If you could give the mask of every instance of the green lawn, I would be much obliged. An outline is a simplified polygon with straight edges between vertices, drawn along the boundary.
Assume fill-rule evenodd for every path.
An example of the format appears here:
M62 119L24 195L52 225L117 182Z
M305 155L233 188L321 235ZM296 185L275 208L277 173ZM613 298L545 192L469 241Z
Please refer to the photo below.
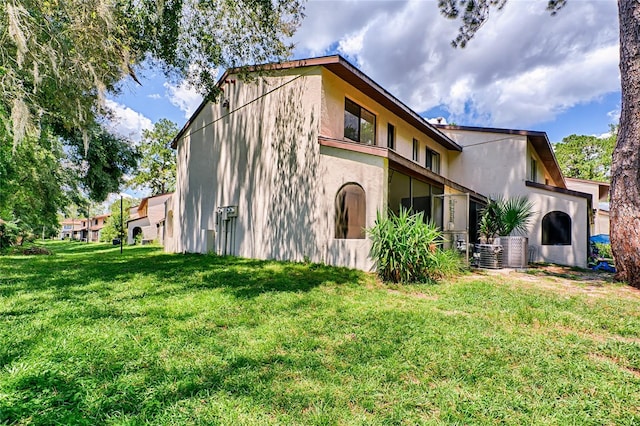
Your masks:
M167 255L156 247L126 247L122 256L117 246L58 242L47 244L54 256L0 256L0 424L249 424L526 424L625 425L640 424L640 293L617 283L585 283L567 278L521 274L521 278L474 274L440 285L384 286L369 274L318 265L270 262L191 255Z

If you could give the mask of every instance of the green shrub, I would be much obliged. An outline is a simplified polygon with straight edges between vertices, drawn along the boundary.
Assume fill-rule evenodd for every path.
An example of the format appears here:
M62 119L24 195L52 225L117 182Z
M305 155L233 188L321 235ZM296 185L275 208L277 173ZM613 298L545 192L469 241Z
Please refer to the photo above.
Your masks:
M610 244L602 243L596 243L595 245L598 251L598 256L601 258L613 258L613 257Z
M454 250L445 250L437 249L430 257L430 263L428 269L428 275L431 280L438 281L445 278L450 278L461 274L464 270L464 264L460 254Z
M440 279L444 277L453 275L462 269L462 261L456 253L441 250L437 244L443 239L441 234L433 223L425 223L422 212L411 214L403 208L398 216L391 211L386 219L378 212L375 225L366 231L372 240L370 256L374 261L377 272L384 281L399 282L423 282Z

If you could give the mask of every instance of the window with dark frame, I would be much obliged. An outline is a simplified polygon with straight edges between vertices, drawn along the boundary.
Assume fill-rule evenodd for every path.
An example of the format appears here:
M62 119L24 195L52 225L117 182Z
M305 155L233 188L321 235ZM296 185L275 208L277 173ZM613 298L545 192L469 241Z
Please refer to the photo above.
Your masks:
M560 211L552 211L545 215L542 220L542 245L571 245L571 219L569 215Z
M426 158L425 167L435 173L440 174L440 154L435 151L430 149L427 146L426 151Z
M349 99L345 98L344 134L344 137L353 141L369 145L375 145L376 116L372 113Z
M366 217L366 197L364 189L359 185L355 183L348 183L341 188L336 195L335 202L335 239L365 239Z
M391 149L395 149L395 127L392 123L388 123L387 134L387 147Z
M414 161L418 161L419 155L419 142L418 140L414 138L413 141L413 145L412 158Z
M537 182L537 162L532 156L531 161L531 181L533 182Z

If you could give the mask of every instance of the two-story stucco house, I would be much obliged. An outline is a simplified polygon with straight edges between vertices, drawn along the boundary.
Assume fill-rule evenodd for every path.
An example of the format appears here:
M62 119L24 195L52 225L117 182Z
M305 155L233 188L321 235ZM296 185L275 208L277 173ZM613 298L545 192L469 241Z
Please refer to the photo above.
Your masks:
M610 184L606 182L571 178L565 178L567 188L586 193L591 194L593 202L593 220L591 224L591 235L609 235L610 231L609 201L610 199Z
M89 229L88 229L90 241L95 242L100 241L101 232L105 225L107 220L111 215L110 213L106 214L99 215L92 217L89 221Z
M127 223L127 240L128 244L134 244L137 236L142 235L143 242L157 241L162 243L164 239L162 227L164 223L165 215L165 202L172 197L173 192L154 196L143 198L138 206L130 208L130 218Z
M233 71L228 71L218 83L224 95L220 103L203 102L173 141L177 152L177 187L173 198L167 203L165 249L172 252L214 252L245 257L316 261L368 270L373 264L369 257L370 241L363 230L374 225L377 212L398 211L403 206L422 211L445 231L450 239L464 243L476 241L476 217L491 190L466 177L460 159L467 155L466 147L445 130L432 125L340 56L330 56L259 67L266 73L250 81L239 80ZM526 186L522 175L522 185L530 193L556 194L540 200L556 203L565 211L576 196L549 188L566 189L561 175L541 164L539 174L549 173L555 180ZM577 251L559 263L583 265L578 258L583 252ZM540 260L553 260L555 252L540 250ZM503 184L506 178L520 179L491 169ZM521 153L528 153L527 136ZM469 156L470 167L480 167L473 164L473 151ZM583 259L586 265L586 236ZM584 207L586 227L586 200L582 198Z
M76 231L81 228L81 224L80 219L74 218L67 218L60 221L61 228L59 236L60 239L76 239Z
M331 56L267 66L269 73L249 82L242 81L229 72L219 81L225 97L219 104L204 102L174 140L177 151L177 188L167 217L173 217L171 240L166 242L166 250L181 252L214 252L248 257L314 261L366 269L372 266L369 255L370 243L363 229L373 225L378 211L399 210L401 205L424 211L427 217L443 224L443 194L467 194L465 200L480 203L486 201L483 196L448 179L450 154L462 148L341 57Z
M506 197L525 196L534 204L534 215L528 236L532 260L586 267L592 197L584 192L568 189L546 134L542 132L520 130L437 125L438 128L463 147L463 151L450 157L450 173L457 181L491 197L499 195Z

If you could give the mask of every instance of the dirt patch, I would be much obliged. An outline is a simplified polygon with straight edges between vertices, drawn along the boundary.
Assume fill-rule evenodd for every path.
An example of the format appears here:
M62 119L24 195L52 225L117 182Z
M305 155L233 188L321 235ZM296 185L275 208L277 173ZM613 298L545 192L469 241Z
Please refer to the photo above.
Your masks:
M580 294L596 297L610 295L614 293L618 296L633 299L640 301L640 290L633 287L616 282L612 273L557 265L534 265L526 269L477 270L472 273L472 277L478 278L491 276L508 278L511 283L515 281L523 285L538 288L562 292L569 295Z
M633 375L637 378L640 378L640 369L624 365L622 365L622 360L612 357L605 356L601 354L592 353L588 356L592 359L596 361L608 363L613 363L616 367Z

